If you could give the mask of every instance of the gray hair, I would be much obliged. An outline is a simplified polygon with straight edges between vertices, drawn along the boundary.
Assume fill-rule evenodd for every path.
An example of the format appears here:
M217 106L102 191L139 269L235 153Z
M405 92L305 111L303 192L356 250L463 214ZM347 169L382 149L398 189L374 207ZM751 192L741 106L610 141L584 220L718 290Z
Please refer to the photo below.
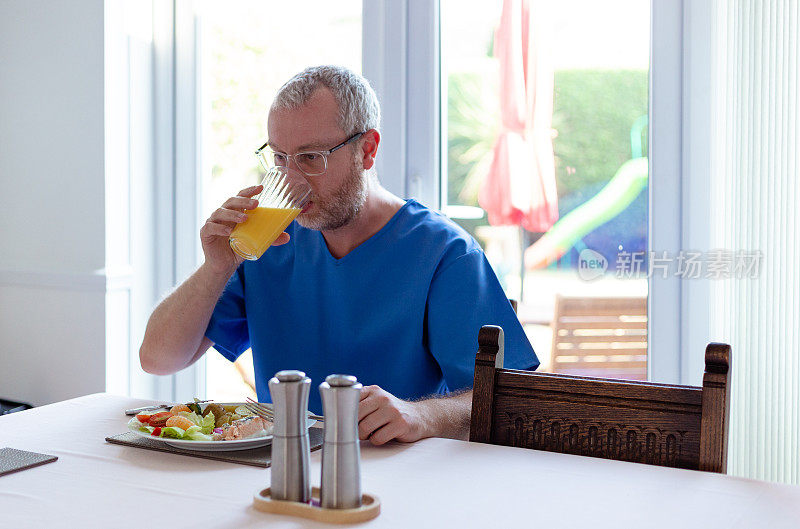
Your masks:
M339 125L346 134L350 135L372 129L378 129L380 122L380 108L376 94L366 79L346 68L338 66L323 65L307 68L293 77L280 88L271 106L271 111L297 108L305 104L319 87L326 87L331 91L339 105Z

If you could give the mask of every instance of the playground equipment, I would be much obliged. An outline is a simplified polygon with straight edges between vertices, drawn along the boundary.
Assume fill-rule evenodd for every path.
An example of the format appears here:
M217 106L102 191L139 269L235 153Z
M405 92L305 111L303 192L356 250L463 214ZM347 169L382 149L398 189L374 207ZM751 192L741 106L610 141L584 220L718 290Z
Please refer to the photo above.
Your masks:
M556 261L575 245L581 245L582 238L626 209L647 185L648 179L648 158L642 155L641 132L647 124L647 115L637 118L631 129L631 138L632 158L623 164L608 183L593 197L564 216L548 231L524 252L524 265L527 270L543 268Z

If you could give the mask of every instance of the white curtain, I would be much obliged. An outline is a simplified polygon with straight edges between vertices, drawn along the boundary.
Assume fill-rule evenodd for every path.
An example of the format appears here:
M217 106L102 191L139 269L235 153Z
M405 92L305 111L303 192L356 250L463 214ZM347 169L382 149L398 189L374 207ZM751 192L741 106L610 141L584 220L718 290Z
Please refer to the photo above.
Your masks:
M713 98L712 203L710 208L713 244L724 252L734 277L713 282L714 305L712 316L715 338L731 343L733 352L729 473L759 479L796 483L800 478L800 308L800 176L798 172L799 111L798 100L800 45L797 34L800 23L797 0L717 0L715 5ZM758 260L756 271L734 267L754 264Z

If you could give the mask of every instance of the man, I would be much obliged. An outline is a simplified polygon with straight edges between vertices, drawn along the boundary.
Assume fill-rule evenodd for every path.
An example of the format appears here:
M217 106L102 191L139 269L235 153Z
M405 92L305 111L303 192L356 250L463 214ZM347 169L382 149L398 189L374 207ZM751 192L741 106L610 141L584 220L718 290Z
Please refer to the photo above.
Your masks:
M246 219L245 210L255 208L260 186L247 188L215 210L200 231L205 263L153 311L139 354L143 370L156 374L171 374L192 364L212 346L231 361L252 346L259 401L270 400L266 382L279 369L301 369L318 385L330 373L354 374L365 385L359 408L359 436L379 445L393 439L409 442L432 436L466 438L468 433L474 360L478 330L484 324L500 324L506 332L506 367L525 369L538 367L538 361L512 309L478 244L456 224L412 200L403 201L380 186L374 167L380 139L380 111L375 93L363 78L343 68L325 66L306 69L286 83L275 98L268 116L269 140L263 151L266 161L287 167L291 176L305 178L312 189L310 205L259 260L243 262L231 249L227 240L234 226ZM319 393L312 389L309 404L311 411L322 412Z

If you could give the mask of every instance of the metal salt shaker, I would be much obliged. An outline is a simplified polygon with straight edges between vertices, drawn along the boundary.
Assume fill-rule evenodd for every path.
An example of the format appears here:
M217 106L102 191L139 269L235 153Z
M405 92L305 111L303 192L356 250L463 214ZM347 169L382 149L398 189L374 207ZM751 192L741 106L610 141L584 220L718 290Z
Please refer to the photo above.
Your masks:
M311 380L302 371L285 370L277 373L268 383L270 393L274 407L275 422L274 420L271 459L271 494L272 499L307 503L311 501L311 489L309 468L310 446L306 421L309 393Z
M323 405L324 423L324 439L322 453L321 506L325 508L345 509L361 507L360 445L358 435L358 409L362 385L354 376L334 374L329 376L319 387Z

